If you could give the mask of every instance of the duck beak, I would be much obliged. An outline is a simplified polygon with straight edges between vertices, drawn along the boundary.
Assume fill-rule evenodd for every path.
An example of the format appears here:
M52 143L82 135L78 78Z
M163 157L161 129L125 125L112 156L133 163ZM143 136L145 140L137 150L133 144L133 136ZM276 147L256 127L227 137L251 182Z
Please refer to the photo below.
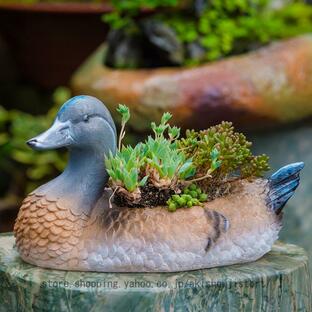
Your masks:
M72 144L73 140L70 134L69 129L69 122L60 122L57 118L52 126L48 130L41 134L31 139L26 142L28 146L35 150L47 150L56 149L68 146Z

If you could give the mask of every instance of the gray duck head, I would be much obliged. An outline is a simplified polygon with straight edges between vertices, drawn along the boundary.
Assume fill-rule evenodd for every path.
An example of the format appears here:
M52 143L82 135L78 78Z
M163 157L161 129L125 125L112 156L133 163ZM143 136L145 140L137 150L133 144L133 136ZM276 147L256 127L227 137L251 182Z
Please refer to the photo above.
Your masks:
M48 150L66 147L70 149L99 149L106 153L110 151L115 152L116 148L116 130L114 122L109 111L101 101L91 96L82 95L76 96L67 101L60 109L52 126L45 132L27 141L27 145L36 150Z
M104 165L104 157L110 151L114 154L116 151L116 130L115 125L109 112L102 102L93 97L84 95L74 97L66 102L59 111L51 127L43 133L29 140L27 143L30 147L36 150L47 150L56 149L64 147L68 148L70 156L68 165L63 173L54 179L38 188L35 192L42 195L47 195L53 198L64 199L70 199L72 208L78 213L82 212L89 213L97 201L101 196L105 185L109 178Z

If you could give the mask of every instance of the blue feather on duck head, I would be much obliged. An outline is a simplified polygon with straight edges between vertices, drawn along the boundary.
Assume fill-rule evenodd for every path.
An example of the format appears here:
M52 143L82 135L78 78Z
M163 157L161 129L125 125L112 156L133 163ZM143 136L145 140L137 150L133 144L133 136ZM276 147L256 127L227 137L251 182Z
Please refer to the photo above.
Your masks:
M114 122L108 110L102 102L94 97L85 95L80 95L72 98L63 104L58 113L55 120L52 125L48 130L34 138L30 139L27 143L30 147L36 150L48 150L66 147L70 149L91 149L103 147L106 154L109 150L114 153L116 149L116 130Z

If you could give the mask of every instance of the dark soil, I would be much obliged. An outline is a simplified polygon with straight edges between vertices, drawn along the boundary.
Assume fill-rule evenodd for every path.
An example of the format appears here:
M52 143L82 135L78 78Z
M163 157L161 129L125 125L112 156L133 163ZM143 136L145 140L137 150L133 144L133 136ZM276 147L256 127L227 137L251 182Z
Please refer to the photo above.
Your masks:
M113 202L118 206L123 207L141 208L148 207L165 206L168 204L166 203L173 195L178 193L171 189L160 189L156 187L151 184L148 184L141 188L141 197L139 201L135 202L125 197L123 193L116 192ZM211 201L219 197L225 196L235 191L239 187L238 183L227 182L225 183L216 183L216 181L208 184L206 181L200 181L198 184L201 189L208 195L207 201ZM178 189L182 189L181 184Z
M114 203L119 206L124 207L151 207L162 206L166 205L167 200L173 195L175 194L175 191L171 189L160 189L150 184L148 184L141 188L140 187L141 193L141 199L136 203L125 198L122 193L116 193L114 197Z

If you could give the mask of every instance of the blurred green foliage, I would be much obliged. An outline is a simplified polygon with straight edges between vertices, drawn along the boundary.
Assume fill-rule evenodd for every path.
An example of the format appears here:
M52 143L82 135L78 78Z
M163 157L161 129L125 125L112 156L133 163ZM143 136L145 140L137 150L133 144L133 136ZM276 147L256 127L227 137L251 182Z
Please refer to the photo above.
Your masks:
M180 2L177 0L119 0L112 0L110 1L114 8L113 12L103 15L103 21L109 23L112 27L116 29L124 27L128 27L129 25L133 23L133 19L139 14L141 9L155 9L161 7L170 7L175 6Z
M233 0L229 1L213 0L209 4L200 15L198 19L191 18L181 14L160 15L159 18L161 19L175 31L179 39L185 44L195 42L205 50L205 53L197 59L186 57L185 62L190 65L196 64L207 61L215 60L228 55L243 53L256 48L273 40L285 38L312 31L312 7L299 0L293 0L278 9L273 9L269 6L274 2L271 0Z
M0 0L0 4L28 4L45 3L103 3L103 0Z
M206 1L202 0L184 1L169 0L165 1L151 1L147 0L133 1L111 1L117 10L103 18L114 29L124 29L124 33L130 38L133 34L134 30L142 36L141 42L150 42L154 46L149 53L155 53L159 48L159 55L165 50L169 57L176 53L177 46L181 47L179 53L183 58L180 62L171 65L194 65L219 59L231 55L235 55L256 49L274 40L290 37L312 31L312 6L301 0L278 1L274 0L214 0ZM176 8L163 10L144 19L159 23L152 34L147 34L139 9L148 7L157 8L163 6ZM144 45L136 47L129 46L132 49L146 49ZM172 37L172 30L175 35L175 41ZM117 48L115 53L121 53ZM172 52L167 50L171 46ZM178 41L179 45L173 43Z
M70 96L69 90L65 88L58 88L53 95L54 101L54 105L46 115L35 116L16 110L7 110L0 106L0 171L5 172L13 176L20 176L17 172L14 175L14 171L23 171L23 167L26 173L27 183L25 191L29 192L45 180L59 172L63 169L66 163L66 155L57 151L48 151L43 153L35 152L26 145L26 141L49 128L59 108Z

